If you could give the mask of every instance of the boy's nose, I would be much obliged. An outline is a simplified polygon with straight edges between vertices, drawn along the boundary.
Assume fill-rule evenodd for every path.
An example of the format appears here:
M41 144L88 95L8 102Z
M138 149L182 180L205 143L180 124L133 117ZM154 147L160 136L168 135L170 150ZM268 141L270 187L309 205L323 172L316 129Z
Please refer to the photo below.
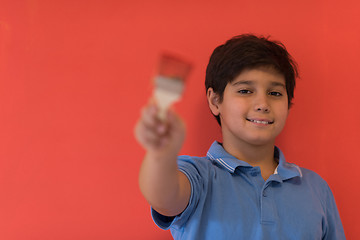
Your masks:
M268 107L266 106L261 106L260 108L260 106L256 108L256 111L261 112L269 112L270 111Z
M270 112L270 107L268 103L267 98L266 96L258 96L255 100L254 109L255 111L260 112L266 112L264 113Z

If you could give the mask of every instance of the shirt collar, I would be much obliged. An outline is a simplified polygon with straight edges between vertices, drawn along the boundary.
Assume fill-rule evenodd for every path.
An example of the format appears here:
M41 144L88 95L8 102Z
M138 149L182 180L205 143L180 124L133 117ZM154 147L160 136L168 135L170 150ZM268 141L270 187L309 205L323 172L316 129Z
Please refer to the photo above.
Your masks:
M212 160L216 162L221 166L231 173L234 173L237 167L252 167L251 165L244 161L237 159L233 156L227 152L225 150L219 142L215 141L211 146L208 152L207 151L207 156ZM284 155L279 148L275 146L275 151L274 153L275 157L279 159L279 164L275 171L275 175L279 175L282 181L295 177L302 177L302 172L300 168L296 165L291 163L286 162Z
M251 165L247 163L236 158L227 152L225 150L219 142L215 141L211 146L207 154L207 155L211 160L215 161L231 173L234 173L235 169L240 166L245 167L251 167Z
M286 162L285 156L279 148L275 146L275 153L277 152L278 154L279 164L277 168L277 175L278 173L283 181L286 180L296 177L302 177L303 175L301 170L300 167L292 163Z

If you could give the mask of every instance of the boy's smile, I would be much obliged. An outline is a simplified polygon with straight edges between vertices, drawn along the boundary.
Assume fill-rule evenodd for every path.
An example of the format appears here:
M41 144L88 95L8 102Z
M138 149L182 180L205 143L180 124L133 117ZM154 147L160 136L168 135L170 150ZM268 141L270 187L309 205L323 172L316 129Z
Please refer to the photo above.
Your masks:
M220 115L224 144L238 145L244 143L255 145L261 145L274 144L275 138L281 131L285 124L288 113L288 98L286 89L284 76L280 74L270 67L263 67L259 68L245 70L226 86L223 95L222 102L219 97L211 88L208 93L209 103L212 112L216 115Z
M246 118L246 120L252 122L256 124L265 125L272 124L275 122L267 119L250 119Z

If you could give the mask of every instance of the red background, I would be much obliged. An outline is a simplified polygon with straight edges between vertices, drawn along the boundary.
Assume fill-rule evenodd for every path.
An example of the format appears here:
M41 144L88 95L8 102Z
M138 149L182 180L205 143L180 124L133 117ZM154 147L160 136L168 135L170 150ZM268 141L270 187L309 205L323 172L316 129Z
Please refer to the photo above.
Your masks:
M182 102L175 106L187 123L187 138L182 152L188 154L203 155L213 140L219 137L219 130L206 105L204 86L205 67L213 49L232 36L249 32L268 35L283 42L299 64L301 77L297 84L295 104L290 114L286 128L278 141L288 160L317 172L327 181L333 190L348 239L355 239L360 233L357 220L359 215L359 191L351 188L358 188L359 181L356 173L359 168L360 98L359 62L360 50L359 1L296 1L280 0L204 1L178 1L156 0L151 1L69 0L0 0L0 240L39 239L170 239L170 234L157 228L151 219L148 205L139 192L137 180L139 168L144 152L134 139L133 128L141 109L151 94L151 80L160 51L171 51L191 60L195 67L187 83L187 89Z

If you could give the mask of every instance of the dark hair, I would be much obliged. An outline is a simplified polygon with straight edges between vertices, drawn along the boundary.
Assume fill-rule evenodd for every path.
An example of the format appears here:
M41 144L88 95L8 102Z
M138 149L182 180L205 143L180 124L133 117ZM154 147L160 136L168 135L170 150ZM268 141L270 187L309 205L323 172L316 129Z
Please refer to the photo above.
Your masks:
M214 92L218 94L220 98L220 103L223 99L223 95L226 85L231 82L245 69L252 69L265 66L268 66L273 68L284 76L288 98L289 109L292 104L292 100L294 96L295 81L298 76L297 64L288 52L283 44L278 41L270 41L269 37L257 36L250 34L243 34L232 38L224 44L217 47L213 52L210 58L206 71L206 77L205 82L206 92L209 88L213 88ZM215 117L220 125L220 116L215 116Z

